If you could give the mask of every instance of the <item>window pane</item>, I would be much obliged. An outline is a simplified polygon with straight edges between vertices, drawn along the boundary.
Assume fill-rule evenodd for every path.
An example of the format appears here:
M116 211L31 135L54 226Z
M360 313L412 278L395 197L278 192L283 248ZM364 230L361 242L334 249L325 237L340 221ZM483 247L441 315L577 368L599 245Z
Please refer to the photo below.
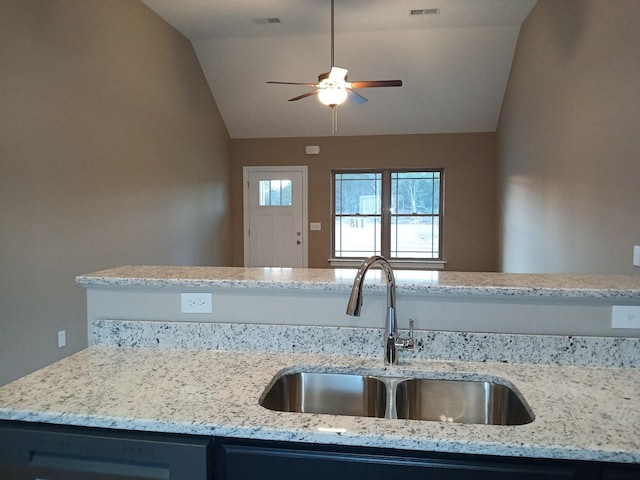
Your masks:
M271 180L270 183L270 205L280 205L280 194L281 182L278 180Z
M291 180L261 180L259 183L259 206L292 206Z
M382 173L339 173L335 175L335 214L339 215L350 214L380 214L381 206L380 198L382 183Z
M292 206L292 184L290 180L281 180L281 205L286 206Z
M392 189L391 208L392 214L438 214L439 206L439 188L440 172L394 172L391 176Z
M439 218L428 216L392 216L391 221L391 256L399 258L439 258Z
M259 206L266 206L270 205L270 181L266 180L261 180L259 183Z
M380 254L380 241L381 235L380 231L381 221L379 216L336 216L335 221L335 257L365 257L376 254Z

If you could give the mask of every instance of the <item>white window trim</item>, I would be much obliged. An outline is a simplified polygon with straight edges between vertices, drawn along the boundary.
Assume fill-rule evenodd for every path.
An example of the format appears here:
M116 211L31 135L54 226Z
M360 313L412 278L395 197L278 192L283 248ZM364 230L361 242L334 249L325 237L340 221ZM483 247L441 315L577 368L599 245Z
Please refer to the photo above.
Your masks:
M445 267L447 262L443 260L411 260L393 259L389 261L393 268L411 270L443 270ZM354 268L358 268L365 259L349 258L329 258L328 261L331 267Z
M393 267L401 269L424 270L443 270L447 262L442 258L437 259L427 258L423 259L417 258L403 259L401 258L387 259ZM418 169L403 169L389 168L377 169L373 168L369 170L365 169L360 169L354 170L354 172L367 173L373 173L387 171L391 172L412 171L440 171L440 187L441 189L439 223L441 230L443 215L442 211L444 200L443 189L444 169L440 168L432 168L424 170ZM327 260L332 267L358 267L366 258L332 257ZM347 172L347 170L338 169L332 172L332 220L335 219L335 172ZM335 249L334 240L332 237L332 255L335 255ZM442 255L443 244L440 242L440 250ZM332 236L336 234L333 231L333 221L332 222ZM385 207L383 202L382 208Z

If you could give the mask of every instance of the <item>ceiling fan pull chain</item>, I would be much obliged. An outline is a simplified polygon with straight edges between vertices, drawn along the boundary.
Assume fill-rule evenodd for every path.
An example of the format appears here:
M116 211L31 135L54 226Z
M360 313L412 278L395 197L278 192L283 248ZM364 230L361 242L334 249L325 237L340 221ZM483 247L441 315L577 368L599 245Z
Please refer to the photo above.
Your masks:
M333 134L337 133L338 129L337 109L335 105L331 107L332 113L332 134Z

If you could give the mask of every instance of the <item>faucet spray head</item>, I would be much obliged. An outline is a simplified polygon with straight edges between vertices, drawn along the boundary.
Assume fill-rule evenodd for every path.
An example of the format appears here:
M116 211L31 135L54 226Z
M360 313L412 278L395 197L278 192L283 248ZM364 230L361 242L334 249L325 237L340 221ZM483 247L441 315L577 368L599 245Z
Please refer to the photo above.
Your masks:
M363 303L363 299L362 290L366 273L370 267L379 262L382 262L383 268L385 262L388 266L387 260L380 256L374 255L365 260L360 266L356 274L347 307L346 314L353 316L360 316L361 307ZM393 274L390 268L385 268L385 272L389 285L394 285Z
M346 314L353 316L360 316L361 308L363 302L362 295L362 290L358 285L354 285L347 305Z

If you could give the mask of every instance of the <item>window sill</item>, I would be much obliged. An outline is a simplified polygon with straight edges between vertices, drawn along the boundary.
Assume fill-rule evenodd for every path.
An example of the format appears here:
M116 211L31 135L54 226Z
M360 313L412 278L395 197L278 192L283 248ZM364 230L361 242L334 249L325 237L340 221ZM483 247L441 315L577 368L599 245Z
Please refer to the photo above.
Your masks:
M396 269L415 270L444 270L447 261L442 260L405 260L395 259L388 262ZM327 260L332 267L350 268L358 268L365 259L358 259L352 258L348 259L338 258L331 258Z

